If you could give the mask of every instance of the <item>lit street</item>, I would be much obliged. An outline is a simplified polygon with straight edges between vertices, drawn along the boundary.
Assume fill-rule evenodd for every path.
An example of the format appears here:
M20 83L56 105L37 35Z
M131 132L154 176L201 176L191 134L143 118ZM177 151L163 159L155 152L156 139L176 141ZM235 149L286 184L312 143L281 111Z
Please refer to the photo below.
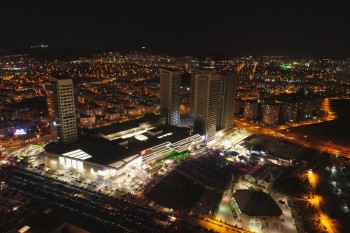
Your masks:
M243 1L50 1L18 1L2 1L0 18L3 33L0 37L0 233L120 233L350 233L350 32L349 1L305 1L301 2Z

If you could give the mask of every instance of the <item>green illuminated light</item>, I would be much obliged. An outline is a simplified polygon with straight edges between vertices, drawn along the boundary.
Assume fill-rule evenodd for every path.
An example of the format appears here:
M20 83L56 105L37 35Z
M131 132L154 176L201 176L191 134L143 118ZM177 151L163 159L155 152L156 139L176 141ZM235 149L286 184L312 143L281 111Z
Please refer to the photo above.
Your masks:
M290 69L294 68L294 66L283 64L281 64L280 67L284 69Z
M185 152L180 153L176 155L170 156L169 155L168 159L175 160L180 158L185 157L190 155L190 152L189 151L185 151Z
M189 151L185 151L181 153L177 153L176 151L171 151L167 153L166 153L164 157L160 159L155 161L153 164L153 166L155 166L163 163L165 159L174 160L180 159L182 158L190 155L190 152Z

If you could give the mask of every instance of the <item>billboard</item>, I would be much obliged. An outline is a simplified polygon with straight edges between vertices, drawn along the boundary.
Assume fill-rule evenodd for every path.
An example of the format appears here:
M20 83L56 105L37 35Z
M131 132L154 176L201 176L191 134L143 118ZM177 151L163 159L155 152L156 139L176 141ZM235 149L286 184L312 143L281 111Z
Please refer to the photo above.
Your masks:
M24 129L16 129L16 132L15 130L14 135L26 135L27 134Z

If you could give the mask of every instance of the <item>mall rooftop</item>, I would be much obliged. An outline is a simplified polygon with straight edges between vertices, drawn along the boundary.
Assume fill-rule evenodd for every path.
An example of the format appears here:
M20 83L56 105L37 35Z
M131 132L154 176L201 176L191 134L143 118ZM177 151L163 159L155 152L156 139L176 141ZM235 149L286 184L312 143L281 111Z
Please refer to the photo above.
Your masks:
M168 142L173 143L189 137L192 131L188 128L166 125L163 117L154 115L153 115L142 118L122 123L115 124L97 129L82 129L82 134L78 142L70 144L61 145L55 142L49 143L45 148L46 152L82 160L93 163L104 165L109 165L118 161L124 160L134 155L139 155L142 151L159 145Z

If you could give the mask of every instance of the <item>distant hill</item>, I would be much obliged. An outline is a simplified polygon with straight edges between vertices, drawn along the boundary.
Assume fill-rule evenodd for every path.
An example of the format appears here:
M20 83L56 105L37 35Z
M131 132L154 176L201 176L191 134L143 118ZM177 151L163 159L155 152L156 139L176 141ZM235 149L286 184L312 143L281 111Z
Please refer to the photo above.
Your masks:
M64 48L54 47L50 47L48 48L36 48L20 49L4 50L0 50L0 55L7 55L26 54L39 60L52 60L56 59L63 60L69 60L76 59L80 57L90 57L93 55L92 54L104 52L108 52L108 50L96 49L73 48Z
M94 54L99 53L113 51L117 51L123 53L127 53L131 51L136 51L141 52L141 50L136 49L132 50L122 49L114 50L116 49L84 48L72 48L52 47L47 48L36 48L14 49L0 49L0 55L6 55L27 54L39 60L52 60L56 59L63 60L69 60L76 59L80 57L90 57ZM162 55L177 56L181 57L186 56L192 56L203 60L207 57L211 57L214 59L228 59L233 56L227 54L211 53L190 49L185 52L177 51L165 50L165 51L158 49L153 49L147 52Z

